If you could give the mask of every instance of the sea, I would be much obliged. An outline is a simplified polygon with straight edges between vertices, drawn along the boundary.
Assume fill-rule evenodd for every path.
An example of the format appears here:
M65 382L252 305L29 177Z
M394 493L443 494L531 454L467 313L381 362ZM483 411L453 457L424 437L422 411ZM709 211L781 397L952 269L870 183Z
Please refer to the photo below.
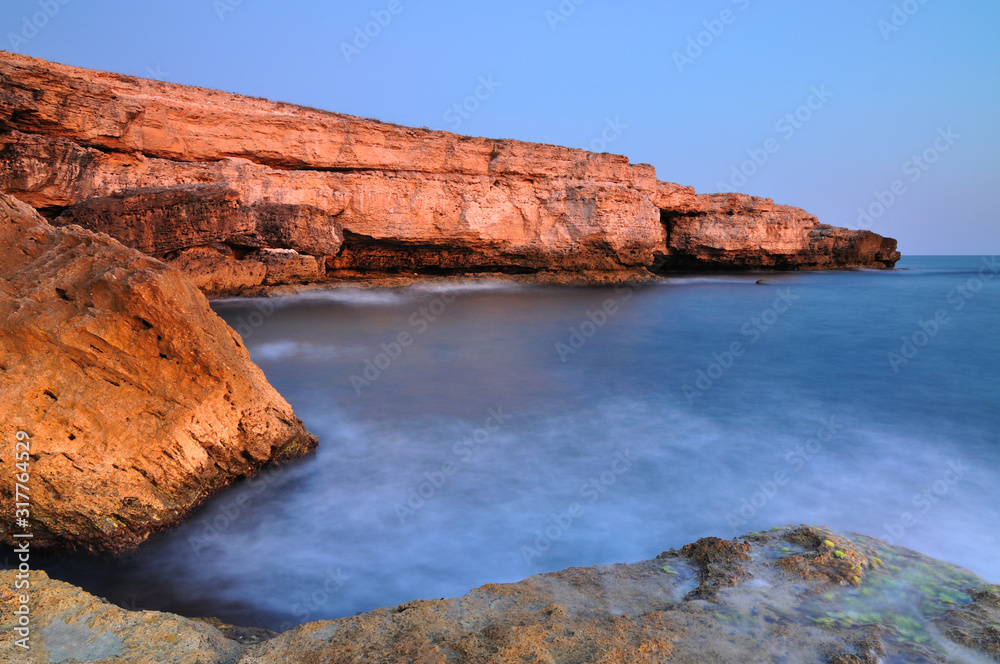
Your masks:
M437 281L402 289L339 288L274 298L217 300L212 308L242 335L251 356L320 442L314 455L234 485L211 499L184 524L157 536L132 556L110 561L82 557L41 559L47 572L129 609L153 609L281 630L309 621L338 618L414 600L457 597L483 584L515 581L564 568L641 561L706 536L729 538L779 525L806 523L867 534L964 567L992 582L1000 582L1000 272L996 256L905 257L894 270L678 275L657 284L557 288L501 282Z

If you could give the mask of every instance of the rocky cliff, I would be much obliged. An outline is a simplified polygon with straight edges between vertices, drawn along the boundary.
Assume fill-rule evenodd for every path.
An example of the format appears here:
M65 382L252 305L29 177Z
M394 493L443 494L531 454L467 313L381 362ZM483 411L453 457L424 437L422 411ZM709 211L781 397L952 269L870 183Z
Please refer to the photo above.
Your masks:
M739 194L697 195L692 188L658 181L651 165L632 164L624 157L527 142L465 137L446 132L415 129L232 94L69 67L9 53L0 53L0 190L28 202L56 224L76 223L105 232L155 257L177 262L209 292L247 292L263 285L403 273L576 274L617 279L670 270L779 268L891 267L899 257L893 241L869 232L830 227L802 210Z
M640 563L568 570L533 577L519 583L485 585L457 599L413 602L338 620L309 623L279 635L150 611L126 611L64 583L36 574L29 590L15 590L16 572L0 572L0 630L14 636L21 605L33 616L30 653L18 649L9 638L0 647L3 661L228 664L400 663L453 664L536 662L611 663L804 662L843 664L902 662L909 664L1000 661L1000 587L987 584L967 571L861 535L836 533L819 527L775 528L732 540L706 538ZM19 593L30 594L29 604L21 604Z
M5 508L0 513L3 542L13 544L12 533L25 531L15 525L15 517L28 517L31 547L60 545L110 553L131 549L155 532L178 522L186 513L220 488L265 466L305 454L317 443L250 359L238 335L214 314L203 294L179 272L108 237L74 226L54 228L27 205L0 193L0 439L0 493ZM24 488L25 514L15 513L15 476ZM15 460L15 441L26 437L22 457Z

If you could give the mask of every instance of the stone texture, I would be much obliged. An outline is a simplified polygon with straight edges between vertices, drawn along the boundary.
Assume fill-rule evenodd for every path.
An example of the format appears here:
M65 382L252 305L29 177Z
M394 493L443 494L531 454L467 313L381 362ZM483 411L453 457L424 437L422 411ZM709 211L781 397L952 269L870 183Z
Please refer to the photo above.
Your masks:
M131 549L158 530L174 524L207 497L235 479L253 474L263 466L303 455L317 443L251 361L238 335L211 310L203 294L177 271L110 238L75 226L54 229L29 206L0 194L0 401L4 404L0 436L12 442L18 429L31 435L30 493L33 546L64 545L108 553ZM0 491L5 505L13 504L14 444L0 446ZM4 543L11 544L14 510L0 512Z
M216 184L192 184L119 190L114 195L91 197L64 210L53 222L58 225L76 224L92 230L109 234L128 246L158 257L172 251L213 243L220 243L257 248L284 248L320 256L337 253L343 241L342 230L321 209L308 205L289 205L259 202L247 207L241 202L240 194L226 183Z
M774 204L772 200L738 194L718 194L695 196L692 191L686 203L683 196L673 196L670 210L663 213L664 225L668 230L668 249L662 260L669 269L810 269L860 267L892 267L899 258L895 241L868 231L852 231L820 223L815 217L798 208Z
M46 664L88 662L126 662L130 664L232 664L241 653L241 645L236 641L225 638L221 632L208 624L170 614L150 611L127 611L60 581L49 579L43 571L30 572L30 588L17 588L16 572L0 572L0 605L3 609L0 625L4 638L0 648L0 661L14 663L42 662ZM21 606L17 599L26 592L30 597L31 623L27 650L15 646L17 617L14 613Z
M167 256L166 261L170 266L177 269L203 292L217 296L238 295L252 293L263 284L269 270L263 263L253 260L237 260L234 251L226 245L213 245L188 248Z
M95 196L66 209L53 223L57 225L78 225L91 230L108 234L127 246L157 257L181 249L224 241L234 235L251 233L255 228L245 214L237 192L223 185L178 185L171 187L156 187L121 190L110 196Z
M985 585L971 591L972 602L950 609L937 621L938 627L944 629L948 638L967 648L983 652L996 661L1000 661L1000 585Z
M270 285L314 282L320 279L325 268L325 263L312 256L298 254L295 250L281 249L263 249L251 255L252 260L265 266L266 272L264 283Z
M398 273L437 274L484 272L526 274L632 272L642 269L675 270L777 268L888 267L898 259L894 241L876 235L825 226L803 210L776 205L771 200L731 194L697 195L692 188L658 181L653 168L619 156L517 141L465 137L446 132L415 129L237 95L63 66L3 52L0 56L0 156L0 191L14 194L52 218L93 198L130 197L129 191L188 185L224 187L235 192L242 209L252 210L254 232L220 240L256 248L286 248L327 261L318 279ZM219 218L204 221L203 229L235 225L220 208ZM344 229L343 248L333 251L330 237ZM123 241L140 231L118 223ZM78 211L68 212L68 219L94 219ZM134 217L157 219L156 214L134 213Z
M278 635L146 611L126 612L71 586L39 575L32 579L38 650L22 662L66 662L49 654L86 653L92 662L236 662L240 664L400 663L459 664L534 662L571 662L575 664L747 662L905 662L912 664L996 661L1000 590L961 569L861 535L836 533L824 528L800 526L775 529L730 540L709 537L641 563L574 569L535 576L518 583L484 585L456 599L412 602L337 620L308 623ZM0 572L0 627L6 634L13 625L15 571ZM6 642L0 646L0 660L19 654Z

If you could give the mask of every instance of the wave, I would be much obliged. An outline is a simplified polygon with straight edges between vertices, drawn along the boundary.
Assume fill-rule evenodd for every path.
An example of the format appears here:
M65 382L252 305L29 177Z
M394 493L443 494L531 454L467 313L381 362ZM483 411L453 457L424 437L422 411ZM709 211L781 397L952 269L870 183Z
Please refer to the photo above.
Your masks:
M417 293L429 293L433 294L442 293L485 292L509 291L514 292L526 290L535 286L527 284L502 280L492 280L471 279L457 281L415 284L406 288L406 291Z
M348 287L343 286L327 289L306 291L301 293L276 298L278 304L310 303L314 302L327 303L335 303L356 306L389 306L404 303L410 299L405 293L398 289Z
M522 291L533 286L498 280L464 280L445 282L419 283L404 287L383 288L379 287L367 288L352 286L339 286L271 297L236 297L213 299L212 307L221 311L234 308L257 307L283 308L299 304L328 303L360 307L376 307L397 306L443 294L462 294L484 292Z
M346 354L344 350L333 346L304 342L286 341L269 342L250 346L249 351L254 360L273 361L295 359L305 359L321 361L341 358Z
M759 280L763 279L776 282L789 280L789 275L765 274L754 274L743 277L730 275L722 276L670 277L669 282L665 285L710 285L725 284L756 285Z

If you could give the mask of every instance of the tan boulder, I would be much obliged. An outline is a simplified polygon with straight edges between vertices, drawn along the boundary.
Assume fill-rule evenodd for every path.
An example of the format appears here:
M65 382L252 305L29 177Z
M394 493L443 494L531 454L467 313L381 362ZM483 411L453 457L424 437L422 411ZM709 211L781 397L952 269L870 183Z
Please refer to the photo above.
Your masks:
M194 247L182 250L167 257L166 262L172 267L177 269L208 296L240 295L252 292L264 283L268 270L264 263L250 259L237 260L234 251L226 245Z
M290 249L262 249L250 255L250 259L263 265L266 269L265 284L271 285L315 282L321 278L325 269L325 262L312 256L302 255Z
M30 572L30 587L18 588L15 571L0 572L0 606L3 610L0 626L5 636L0 648L0 661L13 663L114 662L133 664L228 664L235 661L242 651L241 643L226 637L210 624L170 614L151 611L128 611L58 580L51 579L42 571ZM16 611L26 605L31 619L26 636L19 635ZM27 605L19 604L22 595L30 598ZM21 642L26 648L16 644L23 637L28 639Z
M102 235L75 227L53 228L25 203L0 194L0 401L4 404L0 427L0 492L6 506L14 503L15 437L22 430L30 439L28 528L36 546L63 545L104 552L130 550L158 530L170 526L214 492L266 465L300 457L317 443L249 358L239 336L211 310L203 294L176 270ZM13 508L0 513L4 541L9 544L16 528Z

